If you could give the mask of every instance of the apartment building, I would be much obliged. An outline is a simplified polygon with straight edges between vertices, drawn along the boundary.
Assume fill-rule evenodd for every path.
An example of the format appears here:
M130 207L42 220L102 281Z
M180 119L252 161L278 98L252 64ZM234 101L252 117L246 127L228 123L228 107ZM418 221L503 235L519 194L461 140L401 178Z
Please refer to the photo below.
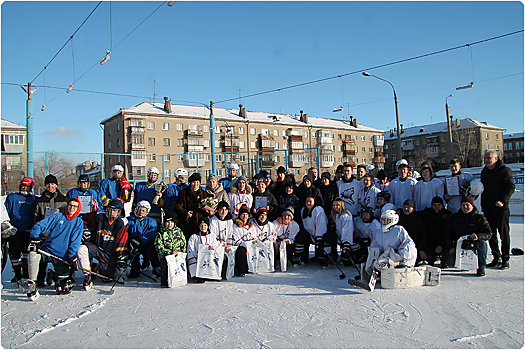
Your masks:
M386 170L395 172L395 164L398 160L403 158L408 160L409 164L417 168L426 160L430 162L435 171L447 168L450 160L450 143L447 122L437 123L401 129L401 152L396 151L397 131L392 129L384 134L385 144L384 149L386 161ZM463 119L456 119L451 122L451 133L454 158L458 158L461 162L463 167L483 166L483 152L487 149L497 149L503 157L503 133L506 129L468 118Z
M503 158L505 163L509 164L514 163L524 163L524 133L522 132L518 133L507 134L503 135L503 146L504 156Z
M0 118L1 124L1 147L2 155L1 159L2 187L2 192L5 193L13 190L17 190L21 179L25 176L26 172L27 155L26 150L26 127Z
M251 176L263 169L271 171L273 177L278 166L283 166L296 175L304 175L310 167L318 167L323 171L334 173L337 165L346 162L357 164L373 164L380 168L384 167L383 144L383 131L359 124L355 118L347 121L309 116L301 111L299 115L295 115L248 111L241 104L238 110L213 107L215 125L214 130L210 130L210 108L203 106L173 105L166 98L164 103L144 102L128 108L122 108L114 115L102 121L104 129L105 175L109 176L111 166L118 163L124 166L128 177L133 181L144 180L148 167L155 166L163 173L165 180L173 181L173 170L182 166L191 173L197 171L205 175L211 174L211 149L215 147L218 176L226 176L226 166L233 161L239 165L242 173ZM215 134L215 143L211 145L211 133Z

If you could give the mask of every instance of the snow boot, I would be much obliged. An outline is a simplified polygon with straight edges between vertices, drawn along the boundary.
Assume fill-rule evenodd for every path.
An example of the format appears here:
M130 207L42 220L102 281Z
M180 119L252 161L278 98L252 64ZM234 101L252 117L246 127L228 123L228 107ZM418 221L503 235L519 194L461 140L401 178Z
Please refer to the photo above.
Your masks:
M38 288L36 282L32 280L28 280L28 290L27 295L29 299L33 301L37 299L39 296Z
M88 291L92 289L93 283L92 279L91 274L86 274L83 284L83 286L84 290Z
M68 278L63 278L58 280L55 284L56 293L59 295L65 295L70 294L73 287L73 285L72 281Z

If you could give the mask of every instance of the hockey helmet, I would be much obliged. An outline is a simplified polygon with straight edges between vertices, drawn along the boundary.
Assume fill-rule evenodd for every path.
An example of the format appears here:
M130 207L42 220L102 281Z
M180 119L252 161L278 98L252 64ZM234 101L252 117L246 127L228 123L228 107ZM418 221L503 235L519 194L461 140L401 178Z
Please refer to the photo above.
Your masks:
M159 175L160 173L157 167L152 167L148 168L147 173L149 177L150 172L151 173L153 173Z
M23 185L28 187L30 192L33 186L33 178L29 177L25 177L21 180L20 187Z
M396 169L397 169L402 165L409 167L408 166L408 161L406 159L403 159L399 160L396 164Z
M232 169L239 170L239 166L235 163L230 163L228 167L228 169Z
M387 191L382 191L378 193L377 196L378 197L385 198L383 199L387 202L390 202L391 198L391 194Z
M361 210L361 217L364 223L370 223L373 221L374 217L374 209L370 207L366 207ZM367 219L366 220L363 216L364 213L369 213L369 218Z
M113 166L111 170L113 171L111 172L115 171L119 171L124 172L124 168L121 165L117 164Z
M79 175L77 182L79 183L84 182L88 182L89 184L90 180L89 175L85 174L80 174L82 175Z
M174 172L175 177L178 178L180 177L178 176L188 176L188 171L183 168L177 168Z
M371 173L369 172L375 170L375 166L373 164L369 164L367 165L366 166L366 173Z
M109 220L116 220L122 211L123 209L123 203L121 199L117 198L110 200L110 201L107 206L105 212L106 210L106 215ZM118 214L116 216L111 213L112 210L118 210Z
M151 205L148 201L144 200L143 200L139 202L138 203L135 209L134 213L136 217L141 217L140 212L140 208L144 208L147 210L146 215L149 214L149 213L151 209Z
M483 184L480 179L473 179L470 183L470 184L467 190L467 196L476 196L480 194L484 191L484 187Z
M387 232L394 226L399 222L399 215L393 210L386 210L381 216L381 220L382 232L385 233Z

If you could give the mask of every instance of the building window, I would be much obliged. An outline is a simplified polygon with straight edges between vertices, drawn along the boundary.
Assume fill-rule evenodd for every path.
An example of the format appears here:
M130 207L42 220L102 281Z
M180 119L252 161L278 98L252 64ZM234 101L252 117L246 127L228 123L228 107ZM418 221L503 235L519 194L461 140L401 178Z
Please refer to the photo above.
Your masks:
M209 148L210 144L210 140L204 140L204 148Z
M215 126L215 133L220 133L220 128L222 127L218 126Z
M445 158L441 158L441 164L445 164L446 163L446 159Z
M162 130L166 131L169 130L169 123L162 123Z
M117 147L120 147L120 139L117 139Z
M246 156L244 155L240 155L239 158L240 162L245 162Z
M499 134L495 134L495 139L498 140L499 138Z
M384 146L385 150L388 150L388 144L385 144Z
M148 158L149 161L155 161L156 159L156 155L149 155Z
M164 155L164 159L167 163L168 162L171 160L171 156L168 154L169 155ZM166 176L169 177L169 176L170 175Z
M120 124L117 124L117 131L120 131ZM142 126L142 121L138 121L141 122L138 124L141 124L137 126Z
M215 148L220 148L220 141L215 141Z
M354 141L357 141L357 135L354 135Z
M489 140L489 133L486 133L486 140Z
M286 138L286 130L282 130L282 137Z
M142 124L142 120L140 119L130 119L130 126L140 126L141 128ZM119 131L119 124L117 124L117 131Z
M365 153L366 153L366 147L362 147L362 152Z
M372 142L373 141L373 137L371 135L369 138L369 142Z
M252 149L256 148L256 142L250 142L250 148L254 148Z
M365 136L361 136L361 141L364 142L365 142Z
M148 122L148 130L155 130L155 122Z
M208 125L204 125L203 127L203 131L206 133L210 132L209 131L209 126Z
M108 132L109 135L111 135L111 127L109 127Z
M218 173L219 178L220 177L223 176L223 169L217 169Z
M111 142L109 142L108 144L108 148L110 151L112 147L111 146Z
M445 142L445 137L443 136L440 137L440 142L443 142L441 143Z
M244 141L240 141L239 144L239 148L245 148L245 142Z
M362 161L363 164L366 164L366 158L363 158Z
M133 175L143 175L145 172L145 167L135 166L133 168L132 166L132 171Z
M178 155L178 162L183 162L184 155Z
M275 137L279 136L279 131L278 130L274 130L273 134L275 135L273 136L277 136Z
M496 150L499 150L499 145L496 145Z
M244 133L244 127L239 127L239 129L238 133L241 135L245 134Z
M217 156L216 154L216 160L217 162L221 162L222 160L222 154L218 154Z
M304 133L304 138L308 138L308 133L306 130Z
M269 136L269 129L261 129L261 135L264 136Z
M341 140L342 138L342 134L338 134L338 139Z
M371 146L369 149L369 153L373 153L373 149Z
M170 138L163 138L163 146L170 146Z
M275 145L275 149L278 150L279 148L279 143L276 143Z
M178 123L176 126L176 130L179 131L183 131L183 124Z
M255 128L250 128L250 133L251 135L255 135L256 133L256 132Z
M155 138L148 138L148 145L151 146L155 146Z
M341 152L342 151L342 147L340 144L338 147L338 151Z

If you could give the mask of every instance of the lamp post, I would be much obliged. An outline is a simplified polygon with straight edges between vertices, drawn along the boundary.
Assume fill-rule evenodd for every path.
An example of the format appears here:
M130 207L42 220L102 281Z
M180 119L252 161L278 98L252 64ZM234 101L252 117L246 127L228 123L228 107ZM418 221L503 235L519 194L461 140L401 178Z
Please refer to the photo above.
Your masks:
M396 146L397 150L396 153L399 152L399 159L402 159L403 157L402 149L401 144L401 135L400 124L398 108L398 101L395 89L392 83L382 78L376 76L365 71L361 73L365 76L371 76L388 83L392 88L393 90L395 105L396 118L397 128L397 137Z
M453 143L452 138L452 128L451 123L452 121L450 116L449 118L449 113L448 98L453 96L455 95L451 94L450 95L446 97L446 105L445 103L446 113L447 129L448 133L449 149L449 154L450 160L454 159Z

